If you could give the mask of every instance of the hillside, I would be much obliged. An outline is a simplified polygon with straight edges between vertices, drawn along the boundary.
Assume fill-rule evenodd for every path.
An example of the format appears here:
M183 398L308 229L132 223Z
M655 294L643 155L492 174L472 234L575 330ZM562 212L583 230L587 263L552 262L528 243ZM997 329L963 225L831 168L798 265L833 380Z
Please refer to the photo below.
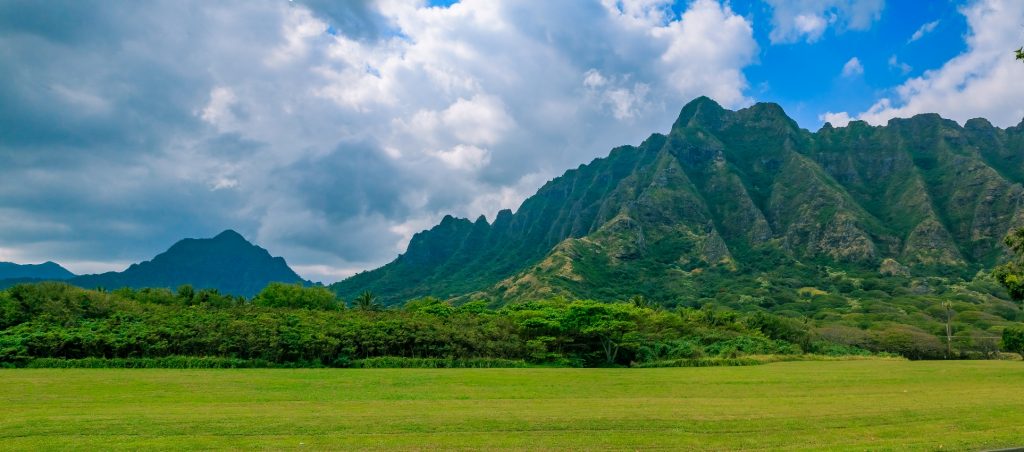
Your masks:
M51 281L66 280L74 277L75 275L63 267L53 262L48 261L42 264L20 264L8 262L0 262L0 290L21 283L30 283L44 281Z
M502 210L492 222L445 217L440 224L413 237L406 252L387 265L337 283L332 287L345 298L370 289L391 305L422 295L483 298L498 302L558 294L605 299L644 295L667 305L702 299L750 296L763 305L783 304L811 289L821 292L846 284L856 286L847 292L879 290L893 296L895 286L919 294L938 293L935 287L970 281L979 270L989 268L1004 255L1000 240L1011 227L1024 225L1021 203L1024 192L1024 124L1001 130L980 118L962 126L931 113L893 121L877 128L857 120L840 129L827 124L815 134L799 128L776 104L762 103L737 111L726 110L705 96L686 104L668 135L654 134L638 146L622 146L549 182L515 211Z
M58 264L49 261L41 264L19 264L7 262L0 262L0 280L17 279L56 280L65 280L74 277L74 274Z
M108 289L127 287L137 288L152 287L174 288L189 283L197 289L212 288L227 294L253 296L271 282L283 282L290 283L303 282L300 276L290 269L283 258L271 256L268 251L249 242L235 231L227 230L210 239L183 239L151 260L132 265L124 271L81 276L70 279L69 283L86 288L102 287Z

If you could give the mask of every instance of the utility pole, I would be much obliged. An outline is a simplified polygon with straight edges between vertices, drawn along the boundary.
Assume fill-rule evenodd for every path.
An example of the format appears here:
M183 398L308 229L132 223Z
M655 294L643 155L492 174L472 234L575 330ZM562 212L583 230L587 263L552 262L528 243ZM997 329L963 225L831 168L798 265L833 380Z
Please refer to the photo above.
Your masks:
M951 342L952 338L951 329L951 302L949 301L942 303L946 310L946 328L947 350L947 359L951 359L952 355Z

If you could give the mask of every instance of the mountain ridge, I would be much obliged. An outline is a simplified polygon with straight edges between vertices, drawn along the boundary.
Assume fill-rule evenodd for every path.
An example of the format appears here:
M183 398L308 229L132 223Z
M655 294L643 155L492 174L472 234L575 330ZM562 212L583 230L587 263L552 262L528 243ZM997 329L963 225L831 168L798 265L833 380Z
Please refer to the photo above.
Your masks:
M52 279L68 279L76 275L53 261L48 261L40 264L20 264L9 262L0 262L0 279L25 278Z
M151 287L176 288L187 283L198 289L216 289L222 293L252 297L271 282L307 283L289 267L283 258L271 256L267 250L251 243L235 231L228 229L211 238L203 239L186 238L179 241L150 260L132 264L124 271L80 276L67 280L71 284L86 288L102 287L109 289L124 287L138 288Z
M33 282L49 280L66 280L75 277L76 275L53 261L48 261L40 264L20 264L9 262L0 262L0 288L7 287L18 283L27 282Z
M557 294L602 298L634 292L681 298L696 293L701 273L708 270L770 273L780 265L817 264L881 271L904 268L913 275L964 274L994 265L1005 253L999 241L1010 227L1024 224L1024 158L1024 124L1001 130L982 119L972 119L963 126L932 113L892 119L883 127L856 121L838 128L826 123L817 133L801 129L777 104L761 103L732 112L703 95L684 106L667 136L655 133L638 146L621 146L546 183L515 212L503 211L490 223L446 216L438 226L414 235L406 252L382 268L355 275L331 286L344 298L369 289L391 304L426 295L454 298L473 296L505 301L534 295Z

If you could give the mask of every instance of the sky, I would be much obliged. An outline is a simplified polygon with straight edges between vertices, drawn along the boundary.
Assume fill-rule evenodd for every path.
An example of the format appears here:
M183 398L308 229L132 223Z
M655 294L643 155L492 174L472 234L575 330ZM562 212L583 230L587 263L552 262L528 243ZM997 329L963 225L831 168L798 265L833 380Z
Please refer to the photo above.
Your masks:
M1024 43L1024 1L1016 0L678 0L468 0L454 1L396 0L149 0L126 2L95 0L0 0L0 261L31 263L53 260L80 274L116 270L152 257L183 237L211 237L229 227L281 257L305 278L328 283L383 264L401 254L412 235L437 223L446 214L473 219L516 207L545 182L622 144L637 144L654 132L666 133L685 103L703 94L734 110L759 102L777 102L803 127L815 132L826 120L839 127L856 118L883 126L889 119L933 111L960 122L983 116L999 127L1016 126L1024 117L1024 64L1014 61L1012 51Z

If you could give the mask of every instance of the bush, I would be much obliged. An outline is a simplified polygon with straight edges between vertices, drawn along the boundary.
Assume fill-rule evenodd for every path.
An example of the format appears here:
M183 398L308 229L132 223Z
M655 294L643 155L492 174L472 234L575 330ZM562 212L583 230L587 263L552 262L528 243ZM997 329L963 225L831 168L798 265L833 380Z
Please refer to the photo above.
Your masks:
M28 361L25 367L30 368L175 368L179 369L234 368L259 368L280 367L266 360L211 357L170 356L159 358L91 358L73 359L51 358L38 358Z
M675 367L709 367L732 366L744 366L765 364L765 361L752 358L699 358L695 359L663 360L639 364L633 367L646 368Z
M416 358L394 357L377 357L352 361L349 367L356 368L523 368L528 366L524 360L516 360L489 358L465 358L461 359L451 358Z
M1008 327L1002 331L1002 346L1004 350L1020 354L1024 357L1024 327L1016 326Z
M898 354L911 359L941 359L946 357L946 345L935 336L910 325L894 325L872 336L873 346L876 351L880 351Z
M295 308L325 310L338 310L342 305L335 294L325 287L305 287L298 283L294 284L274 283L269 284L252 301L253 305L258 306L276 308Z

